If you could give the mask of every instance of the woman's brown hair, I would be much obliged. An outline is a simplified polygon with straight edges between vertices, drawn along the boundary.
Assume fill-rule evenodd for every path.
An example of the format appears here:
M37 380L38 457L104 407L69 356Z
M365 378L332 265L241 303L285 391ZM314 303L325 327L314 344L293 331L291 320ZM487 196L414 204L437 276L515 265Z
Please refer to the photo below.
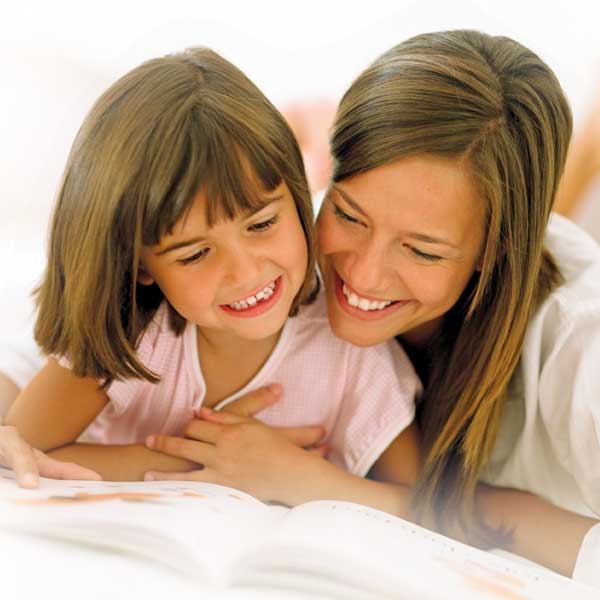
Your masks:
M550 254L544 247L544 235L564 163L572 127L571 111L555 75L537 55L513 40L472 31L449 31L420 35L398 45L380 57L357 78L341 101L332 135L333 181L340 181L407 155L431 154L465 160L487 209L481 271L475 272L457 304L447 314L441 331L427 350L428 375L418 414L424 442L425 467L415 492L414 504L418 520L448 533L463 535L474 509L474 491L479 474L491 455L511 377L517 366L528 322L535 309L562 278ZM474 527L472 540L484 544L490 532Z
M100 378L105 384L116 378L138 377L154 381L159 379L136 358L136 344L164 297L157 285L144 286L137 283L141 246L157 244L188 211L200 187L207 197L207 218L209 225L222 218L231 218L260 204L262 191L272 191L284 180L294 199L307 242L309 257L305 281L293 304L291 314L297 313L299 303L311 301L315 285L312 205L299 147L285 120L261 92L240 70L210 49L197 48L145 62L114 83L97 101L80 129L69 156L51 223L47 269L41 284L35 293L38 307L34 338L46 353L68 357L75 375ZM170 307L170 325L178 335L183 331L186 321Z

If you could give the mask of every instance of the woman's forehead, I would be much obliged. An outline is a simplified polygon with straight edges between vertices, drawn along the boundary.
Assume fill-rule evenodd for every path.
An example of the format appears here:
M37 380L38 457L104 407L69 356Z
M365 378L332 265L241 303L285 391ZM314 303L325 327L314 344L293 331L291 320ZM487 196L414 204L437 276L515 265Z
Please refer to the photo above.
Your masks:
M483 223L485 207L471 176L470 170L461 159L451 159L430 155L415 155L401 158L333 185L333 192L360 214L387 228L438 238L445 238L449 243L459 244L466 235L468 229Z

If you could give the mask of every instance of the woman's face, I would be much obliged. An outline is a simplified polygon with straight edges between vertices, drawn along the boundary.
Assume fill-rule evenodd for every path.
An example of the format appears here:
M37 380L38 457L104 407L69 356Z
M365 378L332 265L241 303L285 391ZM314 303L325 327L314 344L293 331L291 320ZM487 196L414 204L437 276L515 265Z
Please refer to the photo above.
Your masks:
M479 264L483 241L485 213L484 204L476 190L466 166L459 160L430 155L416 155L405 157L334 184L325 198L317 223L320 262L326 289L330 323L336 335L359 346L373 345L398 335L415 346L425 345L435 332L443 316L456 302Z

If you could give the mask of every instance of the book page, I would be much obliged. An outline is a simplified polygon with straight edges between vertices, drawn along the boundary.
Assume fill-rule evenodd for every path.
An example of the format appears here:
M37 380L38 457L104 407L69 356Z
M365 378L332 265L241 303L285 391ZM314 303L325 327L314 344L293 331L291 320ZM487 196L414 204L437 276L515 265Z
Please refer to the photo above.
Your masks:
M541 567L529 567L460 543L383 512L347 502L320 501L307 503L289 511L261 549L244 558L244 568L239 570L238 579L245 584L277 581L281 587L319 591L327 589L332 596L435 600L458 598L462 600L524 600L528 599L551 600L557 599L597 600L599 592Z
M165 564L174 569L196 576L225 581L230 564L251 545L272 529L272 523L280 517L281 511L273 511L255 498L233 489L206 483L184 482L110 482L60 481L41 478L39 490L28 490L17 487L12 471L0 468L0 525L1 529L129 553Z

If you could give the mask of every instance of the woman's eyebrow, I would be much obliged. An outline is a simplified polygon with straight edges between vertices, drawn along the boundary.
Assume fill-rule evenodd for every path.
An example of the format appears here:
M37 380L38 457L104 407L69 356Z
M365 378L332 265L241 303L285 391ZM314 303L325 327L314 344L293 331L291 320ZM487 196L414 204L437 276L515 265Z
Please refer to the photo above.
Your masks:
M332 187L344 200L348 205L363 216L368 217L366 213L347 193L340 188L334 184Z
M434 237L429 235L416 232L411 232L406 235L413 239L427 243L439 245L444 245L454 249L459 249L457 246L444 239Z

